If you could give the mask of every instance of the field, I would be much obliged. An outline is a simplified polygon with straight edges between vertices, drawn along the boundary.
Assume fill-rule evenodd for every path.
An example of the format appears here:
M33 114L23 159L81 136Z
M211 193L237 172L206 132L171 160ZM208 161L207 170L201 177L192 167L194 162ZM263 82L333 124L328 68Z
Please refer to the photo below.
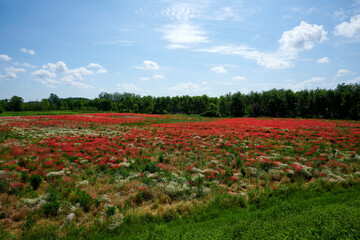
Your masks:
M346 220L350 223L342 228L348 232L337 236L324 235L314 230L314 236L356 238L359 227L358 218L360 213L357 207L343 199L359 199L360 157L360 122L348 121L265 118L241 118L211 119L194 116L117 113L97 113L93 114L0 117L0 233L7 238L38 238L44 236L87 238L86 232L101 238L97 233L105 231L113 237L126 233L133 234L128 229L136 223L144 224L144 232L148 238L156 238L156 227L161 238L181 237L184 230L171 230L177 224L185 229L190 220L202 215L204 221L214 218L213 222L203 223L193 232L204 239L212 238L225 239L227 230L235 234L246 233L249 239L257 237L245 229L244 221L257 232L256 216L270 214L269 220L275 218L274 212L281 213L288 206L293 206L282 213L298 214L298 223L294 219L293 226L302 224L301 219L310 216L315 219L319 216L314 214L321 206L328 206L322 221L329 221L329 229L339 234L339 230L335 225ZM217 211L227 212L227 217L220 221L236 221L234 212L241 216L244 222L222 225L216 222L220 215ZM205 226L220 227L221 235L206 235ZM311 198L324 196L326 200L322 204ZM321 221L308 227L321 229ZM164 223L169 222L174 225L154 225L150 222ZM300 203L289 196L299 199L309 193ZM334 223L326 214L338 218ZM264 212L251 212L252 207ZM301 215L299 208L306 211L306 215ZM314 205L313 212L306 204ZM134 231L142 232L138 227L133 227ZM279 224L284 229L286 221ZM328 195L335 191L337 196Z

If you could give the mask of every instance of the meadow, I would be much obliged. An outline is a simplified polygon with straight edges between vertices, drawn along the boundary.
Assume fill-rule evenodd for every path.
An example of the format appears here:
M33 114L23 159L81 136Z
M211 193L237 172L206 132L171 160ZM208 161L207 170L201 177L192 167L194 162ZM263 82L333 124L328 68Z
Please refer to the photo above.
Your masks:
M93 113L89 114L27 116L0 117L0 235L5 239L95 238L144 239L217 239L291 238L306 239L340 238L357 239L360 231L359 189L360 169L360 121L277 118L206 118L190 115L163 115L120 113Z

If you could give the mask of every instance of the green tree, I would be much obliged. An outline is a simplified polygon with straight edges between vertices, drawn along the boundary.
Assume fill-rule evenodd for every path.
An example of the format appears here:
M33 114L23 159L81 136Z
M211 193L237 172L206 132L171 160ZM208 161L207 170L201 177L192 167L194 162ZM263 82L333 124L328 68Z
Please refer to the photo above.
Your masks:
M50 108L50 101L49 103L48 99L42 99L41 104L41 110L49 110Z
M230 114L235 117L240 117L244 116L245 112L245 106L243 96L239 91L231 96L230 109Z
M229 116L230 112L229 113L229 108L231 97L228 93L226 96L220 96L218 101L217 108L218 115L222 117Z
M23 102L23 98L17 96L13 96L10 100L9 103L11 112L12 111L20 111L22 110L22 106L24 101Z

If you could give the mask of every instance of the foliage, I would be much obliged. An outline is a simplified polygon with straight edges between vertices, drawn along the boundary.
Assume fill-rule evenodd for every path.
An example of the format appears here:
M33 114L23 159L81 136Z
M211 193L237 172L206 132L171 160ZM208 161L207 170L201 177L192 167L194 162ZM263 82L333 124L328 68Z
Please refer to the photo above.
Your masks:
M37 190L42 182L43 179L42 178L39 174L34 174L36 175L31 176L29 182L30 180L31 187L32 185L33 190Z
M223 117L230 116L240 117L245 115L255 117L263 116L274 117L291 117L316 118L349 119L360 120L360 84L339 84L336 89L330 89L302 90L294 93L292 90L276 89L260 92L251 92L247 94L243 94L239 92L232 94L228 94L219 97L197 96L154 97L148 96L141 97L141 96L129 93L101 93L98 98L93 99L79 98L69 98L63 99L52 93L48 99L43 99L38 102L32 101L24 104L22 98L15 96L9 100L5 99L0 101L0 115L1 113L1 105L7 111L16 111L61 110L84 111L92 112L97 111L110 111L136 113L161 114L168 113L199 114L210 117L221 116Z
M78 189L74 195L73 195L71 200L72 200L73 203L79 203L80 207L82 207L85 212L88 212L93 204L94 202L90 194L85 191Z
M47 191L48 196L47 197L47 201L42 207L43 210L45 215L48 216L56 216L60 207L60 202L58 194L54 189Z

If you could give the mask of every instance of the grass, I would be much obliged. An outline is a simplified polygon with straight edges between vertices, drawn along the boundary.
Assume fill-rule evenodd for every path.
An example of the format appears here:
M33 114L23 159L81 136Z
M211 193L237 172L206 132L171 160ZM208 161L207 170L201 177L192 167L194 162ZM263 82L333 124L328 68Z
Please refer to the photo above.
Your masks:
M67 111L59 110L46 110L42 111L21 111L17 112L13 111L7 111L0 114L0 117L11 116L32 116L49 115L63 115L74 114L85 113L83 112L75 111L65 110Z
M360 187L359 183L334 184L323 182L316 182L306 186L297 184L275 190L251 190L248 199L240 195L233 196L226 194L215 195L207 204L192 209L187 215L180 217L178 211L173 211L161 217L146 215L139 216L131 215L126 216L122 225L112 231L100 225L87 228L83 226L66 226L61 230L51 225L45 225L35 228L31 228L22 235L23 239L54 239L58 238L71 239L203 239L360 239ZM13 239L0 229L0 239ZM62 235L66 230L66 236Z
M199 213L187 218L179 219L169 223L144 223L140 225L134 225L130 228L126 228L119 232L117 236L105 237L108 239L360 239L360 208L360 190L358 185L347 189L332 189L331 191L320 194L314 191L309 191L299 190L289 195L280 195L271 197L271 202L268 195L258 202L262 204L252 204L247 208L241 208L235 205L227 209L221 204L214 204L209 208L204 209ZM102 239L101 234L93 239Z

